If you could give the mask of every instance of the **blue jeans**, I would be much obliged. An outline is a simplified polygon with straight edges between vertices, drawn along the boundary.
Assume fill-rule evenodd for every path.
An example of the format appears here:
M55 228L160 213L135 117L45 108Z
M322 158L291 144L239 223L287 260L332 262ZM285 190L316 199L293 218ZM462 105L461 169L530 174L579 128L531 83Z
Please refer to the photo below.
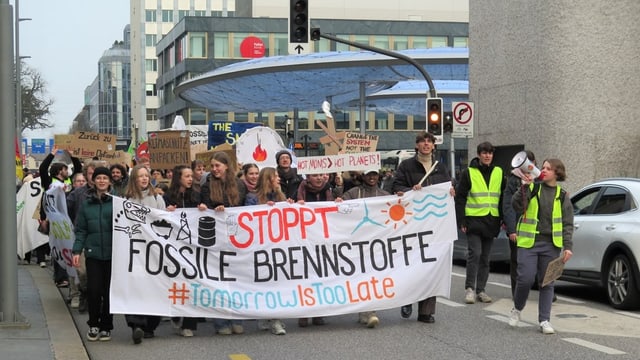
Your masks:
M468 252L466 267L466 273L465 288L472 288L478 293L485 291L486 284L489 276L489 258L493 241L493 237L484 237L479 234L476 234L467 232Z
M217 331L224 328L231 328L232 325L242 325L242 320L234 320L226 319L214 318L214 329Z
M516 287L514 297L514 307L518 310L523 310L526 304L531 287L537 278L540 283L544 277L549 262L555 259L559 256L561 249L556 247L549 241L540 241L536 240L532 248L518 248L517 271L517 276ZM554 291L554 281L547 286L539 288L539 295L538 322L550 320L550 315Z

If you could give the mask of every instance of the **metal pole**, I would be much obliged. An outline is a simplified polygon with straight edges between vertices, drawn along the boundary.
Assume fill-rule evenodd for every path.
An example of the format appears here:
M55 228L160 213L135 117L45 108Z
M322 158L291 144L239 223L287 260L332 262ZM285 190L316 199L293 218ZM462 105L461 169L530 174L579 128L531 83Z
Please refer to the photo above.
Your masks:
M21 160L22 158L22 147L21 138L22 128L21 124L22 120L22 105L21 72L21 62L19 46L19 24L20 20L19 15L19 0L15 0L15 47L15 68L16 78L15 82L16 86L16 134L19 144L19 154Z
M455 149L454 144L455 140L451 132L450 134L450 165L449 169L451 172L451 178L454 182L456 180L455 175Z
M14 75L13 22L12 16L13 10L8 0L0 0L0 119L4 119L0 123L0 170L0 192L6 195L15 194L15 152L14 143L16 114L14 105L15 97ZM18 313L18 305L17 258L17 224L13 215L16 209L14 201L2 201L0 211L2 215L0 219L0 246L0 326L16 326L23 327L28 325L23 316Z
M367 123L366 118L366 95L365 93L366 89L365 85L366 86L365 82L360 82L359 85L359 93L360 127L360 133L365 135Z

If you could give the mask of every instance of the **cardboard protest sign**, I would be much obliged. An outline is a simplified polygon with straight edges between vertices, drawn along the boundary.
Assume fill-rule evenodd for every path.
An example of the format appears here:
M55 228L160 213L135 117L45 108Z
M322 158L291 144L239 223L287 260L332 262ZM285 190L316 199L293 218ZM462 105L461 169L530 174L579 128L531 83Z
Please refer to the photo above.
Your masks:
M380 153L376 152L368 152L364 153L349 153L333 155L302 157L297 157L297 170L298 174L318 174L351 171L379 170L381 166L381 162Z
M353 132L346 132L345 137L342 144L343 151L346 153L374 152L376 151L376 149L379 137L378 135L364 134Z
M58 134L54 135L54 141L59 149L69 151L74 156L83 159L97 157L102 157L105 153L115 151L116 145L116 136L111 134L85 132L81 131L70 135L64 135Z
M148 143L150 158L150 162L153 169L172 169L178 165L189 165L191 161L190 152L190 139L188 130L178 130L176 131L160 131L148 133Z
M231 145L225 143L215 147L211 150L202 152L196 154L196 159L203 161L204 164L207 171L210 171L210 160L212 155L217 152L222 151L226 153L229 157L231 161L229 168L230 170L234 170L238 169L237 160L235 151Z

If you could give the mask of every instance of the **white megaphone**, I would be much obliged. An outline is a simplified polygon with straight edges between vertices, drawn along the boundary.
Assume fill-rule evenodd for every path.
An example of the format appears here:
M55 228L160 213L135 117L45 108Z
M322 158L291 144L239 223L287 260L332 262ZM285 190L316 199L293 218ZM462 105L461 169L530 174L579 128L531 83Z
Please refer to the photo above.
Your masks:
M525 151L521 151L516 154L513 158L511 163L511 167L520 169L523 172L529 174L535 179L541 175L541 171L529 160Z

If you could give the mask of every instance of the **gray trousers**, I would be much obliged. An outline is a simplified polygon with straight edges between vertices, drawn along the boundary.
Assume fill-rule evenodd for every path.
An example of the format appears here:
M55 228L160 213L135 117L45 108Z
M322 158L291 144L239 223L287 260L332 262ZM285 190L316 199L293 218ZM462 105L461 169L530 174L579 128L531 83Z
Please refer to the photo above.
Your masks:
M514 307L518 310L523 310L526 304L531 287L536 279L543 279L549 262L555 259L559 256L561 249L554 246L552 242L548 241L540 241L536 240L532 248L526 248L518 247L517 270L517 276L516 287L514 297ZM550 315L554 292L554 282L544 287L539 288L538 322L550 320Z
M472 288L478 293L485 291L486 284L488 280L490 268L489 267L489 258L493 241L493 237L482 237L481 235L467 232L468 254L466 265L466 273L465 288Z

